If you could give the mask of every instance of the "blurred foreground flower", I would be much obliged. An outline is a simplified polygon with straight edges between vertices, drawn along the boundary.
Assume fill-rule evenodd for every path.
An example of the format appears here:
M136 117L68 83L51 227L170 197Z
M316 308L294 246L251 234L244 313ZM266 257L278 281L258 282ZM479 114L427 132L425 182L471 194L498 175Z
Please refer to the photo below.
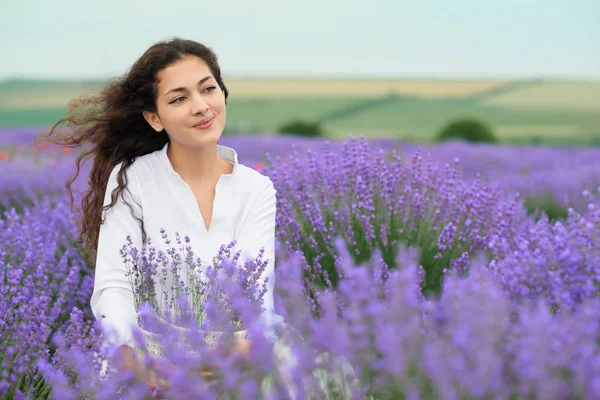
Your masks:
M172 330L161 324L156 325L163 350L159 358L145 352L141 360L148 366L157 361L156 373L168 382L160 393L166 398L214 398L295 399L492 398L594 399L600 395L600 304L597 299L588 299L571 314L553 315L543 300L514 305L491 275L484 257L476 258L465 277L450 272L446 277L444 291L439 299L424 299L420 291L422 275L418 267L418 251L399 248L397 262L400 267L390 271L378 254L361 266L353 265L348 251L341 240L334 240L345 270L336 291L326 289L317 295L322 311L320 318L315 318L302 281L303 258L294 253L277 264L277 301L290 326L281 329L275 342L265 339L255 321L258 310L249 304L239 290L234 296L235 284L229 285L232 307L247 325L252 344L245 357L208 345L192 317L184 330ZM149 388L134 383L129 377L109 372L100 380L101 365L93 362L93 355L72 345L69 371L80 371L75 384L69 384L63 367L53 371L43 364L44 374L59 394L93 392L99 398L109 398L120 385L124 398L134 398ZM234 338L228 333L220 339L222 344ZM138 330L136 336L141 345L146 337ZM147 316L150 325L153 313L149 307Z

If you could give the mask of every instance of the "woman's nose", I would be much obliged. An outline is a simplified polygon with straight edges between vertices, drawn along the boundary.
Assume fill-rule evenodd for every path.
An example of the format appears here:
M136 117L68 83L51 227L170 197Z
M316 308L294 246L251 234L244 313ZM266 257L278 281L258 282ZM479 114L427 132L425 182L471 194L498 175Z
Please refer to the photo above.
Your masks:
M207 103L202 97L202 96L198 94L198 95L194 96L192 100L193 102L193 113L196 114L200 113L204 113L208 111L209 107Z

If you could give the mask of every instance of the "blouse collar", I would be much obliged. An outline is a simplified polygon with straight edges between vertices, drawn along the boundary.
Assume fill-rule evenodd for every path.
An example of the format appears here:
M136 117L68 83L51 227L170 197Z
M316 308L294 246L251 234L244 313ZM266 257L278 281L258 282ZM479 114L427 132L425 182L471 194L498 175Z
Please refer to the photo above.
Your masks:
M217 154L224 159L233 164L233 170L231 174L221 174L221 176L235 176L239 168L238 157L237 152L233 148L217 144ZM170 142L167 142L159 152L159 156L163 162L169 174L179 175L174 169L167 155L167 150Z

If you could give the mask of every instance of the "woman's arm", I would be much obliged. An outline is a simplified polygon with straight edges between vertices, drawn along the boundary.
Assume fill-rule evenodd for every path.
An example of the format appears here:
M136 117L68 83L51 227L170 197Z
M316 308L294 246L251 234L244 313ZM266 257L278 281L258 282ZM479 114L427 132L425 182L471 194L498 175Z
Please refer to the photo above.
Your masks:
M128 187L121 192L123 197L119 196L115 205L103 213L105 219L100 228L96 262L94 288L90 303L93 314L97 320L102 319L102 324L113 332L105 332L105 341L112 344L129 346L134 349L135 345L131 331L131 325L137 325L136 311L133 294L133 290L126 274L127 270L121 256L120 252L129 235L135 248L142 249L142 237L140 227L138 222L131 213L131 208L137 217L142 218L142 209L138 181L130 167L126 173ZM104 205L110 204L112 190L117 187L117 174L121 165L119 164L113 170L110 175L105 194Z
M264 311L260 318L266 329L265 334L274 341L275 337L272 328L275 324L283 323L284 319L281 315L276 314L274 310L274 300L273 295L275 280L274 268L275 260L275 235L276 213L276 191L270 178L265 177L264 183L254 201L238 235L236 247L241 251L241 262L246 258L255 258L261 248L265 248L264 258L269 261L261 277L261 283L268 277L267 290L263 299Z

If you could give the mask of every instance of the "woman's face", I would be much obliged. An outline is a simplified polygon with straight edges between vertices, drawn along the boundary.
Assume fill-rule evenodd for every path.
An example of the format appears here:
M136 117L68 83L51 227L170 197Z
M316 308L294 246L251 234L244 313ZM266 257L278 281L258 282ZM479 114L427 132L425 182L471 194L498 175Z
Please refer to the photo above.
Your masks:
M178 142L181 146L202 147L216 145L225 127L226 118L225 95L218 85L208 66L201 58L194 56L185 56L158 73L157 113L143 112L144 116L150 125L159 133L164 128L172 141ZM194 126L206 119L212 119L212 125L204 130Z

